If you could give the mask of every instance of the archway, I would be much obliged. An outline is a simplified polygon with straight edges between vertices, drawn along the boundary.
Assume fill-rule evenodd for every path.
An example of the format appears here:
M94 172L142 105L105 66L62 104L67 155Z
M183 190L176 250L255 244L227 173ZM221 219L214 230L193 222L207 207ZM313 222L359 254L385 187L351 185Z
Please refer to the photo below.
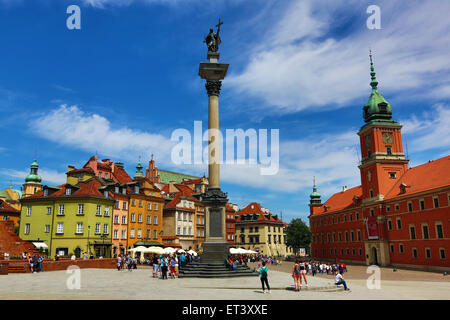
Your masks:
M378 262L377 251L376 247L373 247L372 250L372 263L370 264L377 265L378 265Z

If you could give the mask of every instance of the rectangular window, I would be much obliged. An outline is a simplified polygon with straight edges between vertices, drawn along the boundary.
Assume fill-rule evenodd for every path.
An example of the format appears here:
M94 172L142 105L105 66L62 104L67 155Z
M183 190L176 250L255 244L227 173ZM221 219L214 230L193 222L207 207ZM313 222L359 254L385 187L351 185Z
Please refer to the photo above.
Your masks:
M399 204L395 204L395 211L399 211Z
M392 230L392 221L390 220L388 220L388 230Z
M427 227L427 225L423 225L422 228L423 235L423 239L429 239L428 225Z
M415 228L414 226L410 226L410 239L414 240L415 238L416 240Z
M49 233L50 231L50 225L45 225L45 233Z
M438 197L434 197L436 198L433 198L434 208L439 208L439 201Z
M392 243L390 246L390 252L393 253L394 253L394 246Z
M64 215L65 209L65 208L64 204L60 204L62 205L59 205L59 210L58 215Z
M153 233L153 238L156 239L157 239L157 230L154 230Z
M154 216L154 223L152 224L157 225L158 223L158 216Z
M131 205L134 206L135 206L135 199L132 199L132 201Z
M400 230L402 229L401 218L397 218L396 223L397 221L397 229Z
M142 215L140 212L138 215L138 222L141 223L142 221Z
M103 234L109 234L108 225L109 224L104 224Z
M181 227L177 227L177 235L180 235L181 233Z
M427 259L430 259L431 257L431 252L430 248L425 248L425 254Z
M440 239L444 238L443 229L442 225L443 224L439 223L437 224L436 225L436 235L438 239Z
M151 210L151 203L147 203L147 210Z
M413 211L412 203L410 202L408 202L408 211L411 212Z
M69 188L68 187L65 191L65 195L70 196L71 194L71 189Z
M51 207L47 207L47 215L50 215L52 211L52 208Z
M135 213L131 213L131 218L130 216L131 222L135 222Z
M157 211L158 209L158 204L154 204L154 210Z
M150 225L151 223L151 215L147 215L147 224Z
M109 206L105 206L104 212L104 216L107 217L109 216Z
M412 250L412 254L413 258L418 258L417 248L413 248Z
M404 248L403 244L399 244L399 253L403 254L404 252Z
M95 232L95 234L100 234L100 223L96 223Z
M183 227L183 235L186 235L186 227Z
M139 207L142 207L143 203L142 200L139 200Z
M351 240L353 243L354 239L354 233L355 232L351 231Z
M113 233L114 239L118 239L118 230L116 229L115 228Z
M30 234L30 224L26 224L25 227L25 234L28 234L26 235Z
M119 215L114 215L114 222L115 224L119 224Z
M189 214L189 222L192 222L192 218L193 214Z
M83 223L77 223L76 228L76 233L78 234L82 234L83 232Z
M101 205L97 205L96 214L97 216L101 216Z
M126 239L126 233L127 231L126 230L122 230L121 233L121 239Z
M142 238L142 232L141 228L139 228L137 234L137 238Z
M123 204L123 210L126 210L127 208L127 202L124 201Z
M424 200L420 200L420 208L422 211L425 210L425 201Z
M62 224L61 222L57 224L57 234L63 234L63 222Z
M115 209L119 209L120 206L119 201L115 201Z
M130 230L130 238L134 238L135 236L135 230L136 229L132 228Z
M126 218L128 218L124 215L123 217L122 215L122 224L126 224Z
M190 226L188 229L188 235L192 235L192 229Z
M440 253L440 258L444 260L445 258L446 260L445 248L441 248L439 249Z

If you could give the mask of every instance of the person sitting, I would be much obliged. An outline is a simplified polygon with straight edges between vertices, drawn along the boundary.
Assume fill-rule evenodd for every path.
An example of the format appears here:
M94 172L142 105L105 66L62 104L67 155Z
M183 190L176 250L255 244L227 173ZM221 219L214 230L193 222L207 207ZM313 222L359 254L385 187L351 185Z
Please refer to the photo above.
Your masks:
M337 272L336 270L335 285L340 285L341 283L344 287L344 290L350 290L347 286L346 282L342 274L344 272Z

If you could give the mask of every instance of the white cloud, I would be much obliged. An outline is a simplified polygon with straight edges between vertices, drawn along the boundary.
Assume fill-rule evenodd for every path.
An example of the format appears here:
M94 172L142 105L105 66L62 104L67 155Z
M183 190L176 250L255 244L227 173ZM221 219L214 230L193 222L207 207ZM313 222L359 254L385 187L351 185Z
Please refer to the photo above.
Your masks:
M419 116L413 114L410 119L405 120L400 122L403 124L403 134L409 137L411 135L413 139L410 139L409 148L410 151L417 152L440 148L447 148L450 152L450 107L447 105L439 104L434 106L433 110L430 112L424 112Z
M62 184L66 182L66 174L63 172L57 172L56 170L43 168L39 168L38 173L43 179L43 184L48 183L58 185ZM29 170L27 170L1 169L0 174L9 177L18 179L19 184L24 182L25 177L29 174Z
M115 127L104 117L97 114L90 114L83 112L78 106L73 106L61 105L60 107L38 118L32 125L31 130L40 136L46 139L62 145L66 145L90 152L95 152L97 151L103 155L120 158L135 162L141 156L148 159L153 152L161 161L166 161L170 160L170 153L173 143L167 138L160 134L156 134L135 130L125 127Z
M257 45L246 54L250 59L241 73L230 74L228 81L239 94L245 94L261 99L264 103L256 107L268 110L267 105L275 112L295 112L312 106L318 107L338 108L358 99L364 104L370 93L370 83L368 54L369 46L374 52L374 61L381 92L399 92L407 89L420 88L422 94L426 94L427 88L446 95L448 90L441 79L450 69L448 32L450 24L447 14L450 10L450 2L436 1L411 1L407 3L394 5L385 0L380 2L382 17L381 30L367 30L365 20L369 15L365 12L366 6L360 1L318 1L306 0L301 2L295 1L282 13L279 22L258 39L261 44ZM331 32L342 27L348 27L348 18L352 15L364 18L356 21L360 26L353 24L350 32L340 39ZM260 23L269 25L262 16ZM342 7L347 10L342 13Z
M107 7L108 6L128 6L134 3L157 4L168 5L183 4L187 4L192 2L194 0L82 0L85 5L89 5L96 8L100 8L102 9Z

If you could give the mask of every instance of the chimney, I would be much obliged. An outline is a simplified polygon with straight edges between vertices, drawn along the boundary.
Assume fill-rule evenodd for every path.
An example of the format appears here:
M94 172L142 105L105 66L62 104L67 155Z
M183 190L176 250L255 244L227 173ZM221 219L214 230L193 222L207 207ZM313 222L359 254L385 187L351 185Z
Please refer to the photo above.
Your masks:
M342 188L342 192L348 191L346 190L348 189L347 186L343 186Z

